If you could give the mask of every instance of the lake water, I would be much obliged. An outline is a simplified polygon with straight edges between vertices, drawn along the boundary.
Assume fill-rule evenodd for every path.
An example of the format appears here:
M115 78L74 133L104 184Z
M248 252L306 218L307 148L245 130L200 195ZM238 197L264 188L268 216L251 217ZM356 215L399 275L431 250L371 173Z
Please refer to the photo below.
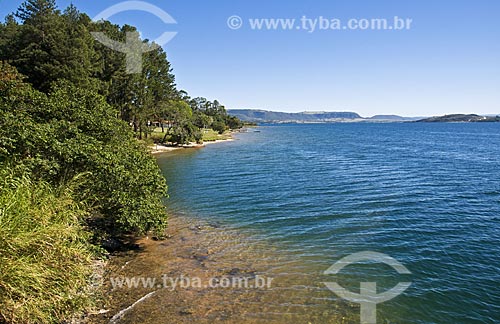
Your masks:
M265 125L236 136L236 140L208 146L199 150L185 150L159 156L158 161L169 184L168 208L171 212L214 223L245 234L250 245L254 242L264 243L274 255L266 260L267 274L276 277L279 287L279 300L275 297L265 303L276 303L275 308L265 311L273 314L314 312L318 323L327 323L333 314L329 312L343 302L322 283L336 281L351 291L359 293L360 282L376 282L380 292L391 288L399 282L413 282L409 289L394 299L377 305L378 323L500 323L500 123L443 124L439 123L369 124L349 124ZM341 258L361 251L375 251L389 255L403 264L412 274L400 274L387 265L373 262L364 262L347 266L336 275L325 275L324 271ZM345 302L346 309L359 323L359 304Z

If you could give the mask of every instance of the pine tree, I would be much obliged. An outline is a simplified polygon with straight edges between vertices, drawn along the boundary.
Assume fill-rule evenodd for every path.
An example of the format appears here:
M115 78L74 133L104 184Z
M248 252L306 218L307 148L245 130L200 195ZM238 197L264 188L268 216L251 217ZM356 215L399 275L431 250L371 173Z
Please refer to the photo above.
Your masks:
M11 14L6 17L4 24L0 24L0 60L8 61L11 60L14 55L18 50L18 43L21 27L15 19L14 15Z
M95 63L96 54L94 48L94 41L88 29L91 22L89 17L78 12L75 7L71 5L62 15L56 8L54 0L28 0L21 5L17 12L16 16L23 21L16 43L17 47L15 52L11 52L9 56L10 61L20 72L28 77L28 81L38 90L45 92L49 91L53 83L59 80L67 80L78 86L83 87L99 88L99 82L93 78L96 74L97 67Z
M49 14L54 14L57 8L55 0L27 0L19 7L15 15L24 23L28 23L33 20L35 20L39 17L43 16L47 16Z

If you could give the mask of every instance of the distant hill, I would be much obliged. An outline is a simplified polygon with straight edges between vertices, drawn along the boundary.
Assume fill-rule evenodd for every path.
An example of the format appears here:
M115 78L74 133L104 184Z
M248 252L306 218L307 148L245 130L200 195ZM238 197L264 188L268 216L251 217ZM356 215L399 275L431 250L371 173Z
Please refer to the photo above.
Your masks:
M282 122L280 123L289 122L329 122L347 120L363 119L357 113L351 112L309 112L291 113L249 109L228 109L228 114L235 116L244 121L251 122Z
M427 118L416 121L418 122L500 122L500 116L482 116L474 114L452 114L450 115L440 116Z
M395 115L377 115L370 117L367 119L385 120L396 120L403 121L408 119L406 118L401 116Z
M366 123L367 122L377 122L396 123L400 123L416 121L425 118L423 117L404 117L396 115L376 115L374 116L369 118L365 118Z
M427 118L417 117L404 117L396 115L376 115L365 119L355 112L305 112L293 113L281 112L253 109L228 109L229 114L237 117L243 121L247 122L266 123L317 123L340 122L370 122L374 123L393 122L484 122L500 122L500 116L484 116L473 114L452 114L443 116L439 116Z
M255 122L260 123L264 122L275 123L316 123L339 122L371 122L375 123L386 122L407 122L422 119L422 117L405 117L394 115L376 115L369 118L365 118L354 112L316 112L310 111L295 113L279 112L255 109L229 109L228 113L235 116L244 121L249 122Z

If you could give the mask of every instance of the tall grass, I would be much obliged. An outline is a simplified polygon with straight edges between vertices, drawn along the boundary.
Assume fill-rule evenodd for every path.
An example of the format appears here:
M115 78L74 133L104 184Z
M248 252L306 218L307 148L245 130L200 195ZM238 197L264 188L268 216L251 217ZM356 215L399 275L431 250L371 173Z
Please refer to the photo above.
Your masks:
M44 182L34 181L25 173L10 167L0 166L0 322L15 323L61 323L77 311L90 306L91 300L87 287L91 273L92 247L89 243L89 235L81 225L81 221L86 215L85 208L73 200L70 186L55 188Z

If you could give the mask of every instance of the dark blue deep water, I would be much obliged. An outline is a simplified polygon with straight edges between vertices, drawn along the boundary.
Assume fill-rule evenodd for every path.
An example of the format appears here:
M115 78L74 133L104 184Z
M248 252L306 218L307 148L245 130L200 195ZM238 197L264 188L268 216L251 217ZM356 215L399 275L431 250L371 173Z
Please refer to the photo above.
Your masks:
M339 259L354 252L373 251L387 254L403 263L413 274L401 275L386 265L366 264L347 266L335 279L350 290L359 291L359 281L376 281L381 290L392 288L398 281L412 281L412 286L402 295L378 306L379 323L500 323L500 123L432 124L428 123L356 124L265 125L236 136L237 140L208 146L199 150L185 150L159 156L158 161L168 182L170 195L168 206L172 213L180 213L219 223L246 233L259 242L265 241L282 255L294 260L284 273L302 274L311 280L326 281L322 272ZM281 259L276 258L276 268L280 267Z

